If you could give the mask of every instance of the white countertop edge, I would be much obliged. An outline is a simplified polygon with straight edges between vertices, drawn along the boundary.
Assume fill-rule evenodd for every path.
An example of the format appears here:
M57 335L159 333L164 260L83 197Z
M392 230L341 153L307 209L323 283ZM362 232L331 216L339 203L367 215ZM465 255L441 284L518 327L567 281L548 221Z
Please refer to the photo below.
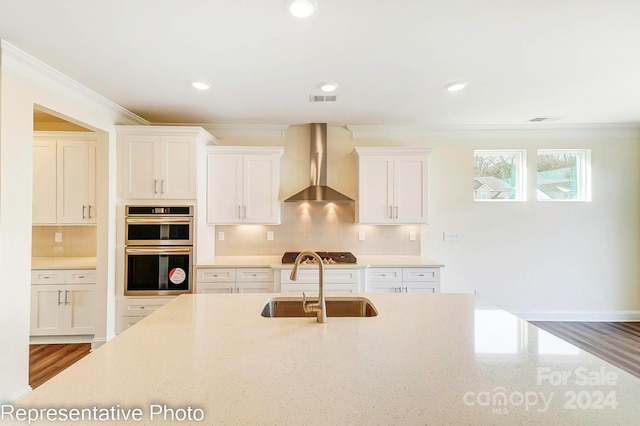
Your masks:
M31 262L31 269L34 270L63 269L96 269L96 257L32 257Z

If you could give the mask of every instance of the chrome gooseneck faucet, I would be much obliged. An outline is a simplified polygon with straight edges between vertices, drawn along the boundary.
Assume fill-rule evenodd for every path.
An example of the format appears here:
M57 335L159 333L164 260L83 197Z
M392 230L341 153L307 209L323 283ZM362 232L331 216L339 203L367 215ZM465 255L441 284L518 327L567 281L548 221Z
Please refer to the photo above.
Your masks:
M324 264L322 258L317 253L309 251L304 251L297 256L292 271L289 278L294 281L297 280L297 273L300 262L307 256L314 258L319 268L319 298L317 303L307 302L305 293L303 291L303 308L306 313L316 312L317 316L317 323L326 323L326 306L324 294L323 283Z

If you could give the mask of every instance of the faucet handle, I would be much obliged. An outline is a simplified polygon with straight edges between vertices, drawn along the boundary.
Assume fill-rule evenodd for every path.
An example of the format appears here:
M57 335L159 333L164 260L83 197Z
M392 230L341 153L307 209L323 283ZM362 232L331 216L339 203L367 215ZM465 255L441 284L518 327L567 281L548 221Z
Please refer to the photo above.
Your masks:
M310 306L311 304L307 302L306 294L303 291L303 298L302 302L303 306L303 311L307 313L312 312L313 312L313 308Z

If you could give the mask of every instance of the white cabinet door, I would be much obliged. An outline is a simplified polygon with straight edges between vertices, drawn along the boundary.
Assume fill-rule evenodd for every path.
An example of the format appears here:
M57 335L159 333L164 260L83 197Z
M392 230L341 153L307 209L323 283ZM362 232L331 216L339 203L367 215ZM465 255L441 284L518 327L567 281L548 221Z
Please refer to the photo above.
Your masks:
M365 292L370 293L402 293L402 282L366 282L365 288Z
M35 139L33 147L33 215L32 220L34 224L56 224L56 195L57 191L56 182L56 169L57 165L56 158L57 152L55 140L51 140Z
M361 161L359 169L359 189L358 212L358 223L393 224L395 214L393 202L393 180L394 164L393 159L385 157L370 157Z
M95 293L94 286L88 285L70 285L66 286L64 298L65 324L66 329L63 334L69 335L88 334L93 334L94 332L92 316L94 307L94 297Z
M429 283L422 282L416 283L408 282L403 283L403 288L405 293L433 293L437 291L436 286L440 286L435 282L427 282Z
M280 204L278 199L279 193L279 160L272 156L258 155L245 155L243 161L243 223L276 224L280 224Z
M64 334L65 327L64 298L65 285L39 285L31 287L31 309L30 314L31 318L30 327L30 334L35 336L38 335L59 335Z
M155 172L156 178L160 181L159 188L160 198L179 199L196 199L196 142L193 137L181 136L163 136L158 147L161 151L158 156Z
M58 140L57 148L57 223L78 224L95 223L95 203L90 202L90 194L95 200L95 155L96 143L91 141L64 141ZM93 170L89 169L93 161ZM89 178L93 173L93 179Z
M242 223L243 210L242 189L243 159L242 155L232 155L208 154L207 185L207 223L231 224Z
M396 157L394 163L394 177L393 181L394 189L394 222L404 224L423 223L427 223L427 170L425 160L419 157Z
M160 182L156 176L156 165L160 163L160 158L162 151L156 147L160 142L160 137L155 135L125 135L122 142L123 156L123 167L122 184L123 198L157 198L160 192L159 189Z
M236 293L269 293L273 292L272 288L274 284L271 282L236 282Z

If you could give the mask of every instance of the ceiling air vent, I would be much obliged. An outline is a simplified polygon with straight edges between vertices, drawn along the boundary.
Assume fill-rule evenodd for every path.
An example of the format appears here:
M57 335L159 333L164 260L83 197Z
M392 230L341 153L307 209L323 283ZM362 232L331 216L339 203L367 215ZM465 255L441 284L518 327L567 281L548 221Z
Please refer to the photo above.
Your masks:
M529 120L531 122L545 122L556 121L560 119L562 117L554 116L541 116L539 117L535 117Z
M310 95L310 102L333 102L337 101L337 95Z

